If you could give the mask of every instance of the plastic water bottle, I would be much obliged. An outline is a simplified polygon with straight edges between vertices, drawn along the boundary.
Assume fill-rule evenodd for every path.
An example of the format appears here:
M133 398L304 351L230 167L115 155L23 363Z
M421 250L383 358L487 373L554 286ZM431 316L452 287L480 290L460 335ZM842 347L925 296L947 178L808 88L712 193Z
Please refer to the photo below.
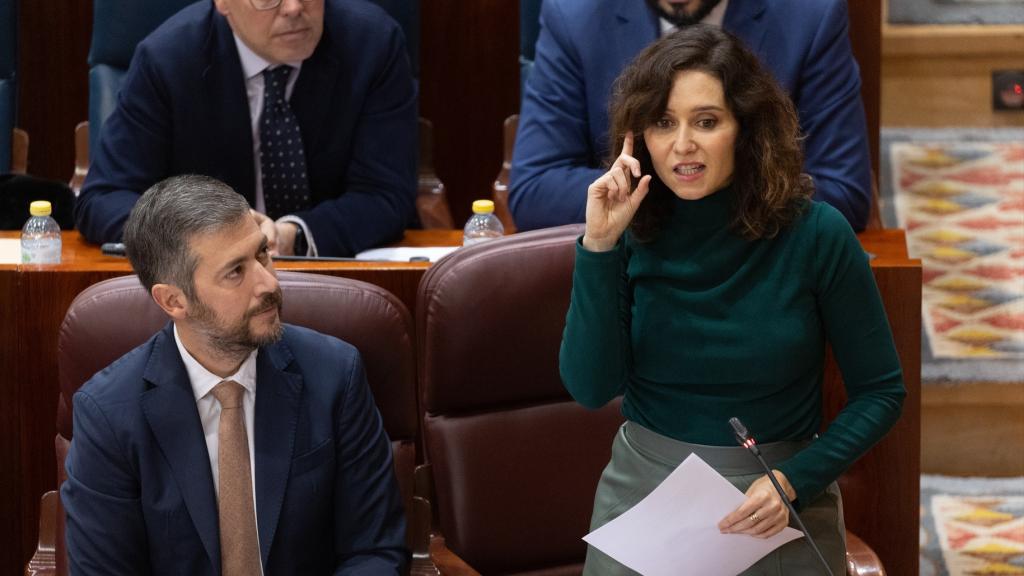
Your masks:
M50 216L52 210L50 201L35 201L30 203L30 212L31 216L22 229L21 240L21 258L23 264L59 264L61 259L62 242L60 228L56 221Z
M467 222L464 228L464 240L463 245L467 246L491 239L498 238L504 235L504 228L501 222L494 214L494 203L490 200L478 200L473 202L472 207L474 214Z

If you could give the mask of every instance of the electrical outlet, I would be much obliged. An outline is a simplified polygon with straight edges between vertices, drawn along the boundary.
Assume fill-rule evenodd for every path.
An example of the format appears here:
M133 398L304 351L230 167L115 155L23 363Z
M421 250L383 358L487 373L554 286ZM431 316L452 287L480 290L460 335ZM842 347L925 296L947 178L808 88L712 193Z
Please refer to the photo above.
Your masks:
M992 84L993 110L998 110L1024 111L1024 70L994 70L992 74Z

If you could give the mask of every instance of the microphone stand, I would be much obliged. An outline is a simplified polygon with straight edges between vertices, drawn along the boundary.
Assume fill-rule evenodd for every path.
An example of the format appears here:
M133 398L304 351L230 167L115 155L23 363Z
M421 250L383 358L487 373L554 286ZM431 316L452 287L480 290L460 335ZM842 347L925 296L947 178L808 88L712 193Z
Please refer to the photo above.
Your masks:
M763 458L754 438L749 433L747 429L737 417L731 417L729 423L733 429L736 438L739 444L750 451L756 458L766 473L775 489L789 510L792 517L805 536L805 540L814 552L829 576L835 576L820 550L817 546L774 474Z

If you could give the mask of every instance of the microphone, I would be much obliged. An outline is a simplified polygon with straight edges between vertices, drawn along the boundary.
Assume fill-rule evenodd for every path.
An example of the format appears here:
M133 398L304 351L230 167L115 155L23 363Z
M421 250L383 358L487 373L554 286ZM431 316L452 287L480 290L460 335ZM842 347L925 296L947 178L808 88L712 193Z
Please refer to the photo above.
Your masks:
M792 518L794 518L798 526L805 536L805 540L812 549L824 567L826 573L830 576L835 576L807 529L772 471L763 458L755 440L750 434L748 430L738 418L733 417L729 419L729 423L733 429L736 440L743 447L749 450L756 458L772 483L774 487L789 510Z

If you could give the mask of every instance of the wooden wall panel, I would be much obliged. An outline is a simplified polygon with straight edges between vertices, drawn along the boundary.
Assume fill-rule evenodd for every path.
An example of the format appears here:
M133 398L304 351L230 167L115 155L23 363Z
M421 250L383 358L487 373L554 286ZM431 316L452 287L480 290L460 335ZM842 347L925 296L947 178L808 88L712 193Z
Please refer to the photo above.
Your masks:
M23 522L21 500L15 493L10 497L0 497L0 552L0 574L18 574L14 570L20 568L26 560L20 537ZM15 490L20 486L21 467L19 463L21 455L19 420L15 418L2 418L0 422L0 488L5 494ZM0 331L0 350L16 350L20 333L14 320L18 311L15 301L18 279L15 274L3 272L15 268L10 265L0 265L0 317L3 321ZM0 406L20 407L22 403L20 388L16 385L19 374L11 365L3 365L0 369L13 377L9 380L0 380Z
M1017 111L993 111L992 106L992 71L1024 69L1024 25L900 26L888 25L883 28L883 95L882 112L886 126L931 127L965 126L986 127L1024 127L1024 113Z
M871 162L876 178L880 174L879 165L879 145L881 94L881 73L882 0L848 0L851 42L854 54L859 63L862 83L861 93L865 108L871 153Z
M470 215L472 200L490 197L491 185L501 166L502 124L505 117L519 112L519 81L518 58L519 44L518 3L514 0L428 0L423 6L421 18L421 49L420 114L433 122L435 139L435 163L437 174L447 187L455 225L460 228Z
M28 172L37 176L66 181L72 176L74 151L73 132L76 124L86 119L88 102L87 59L91 35L92 0L19 0L19 97L18 126L28 131L30 136Z

